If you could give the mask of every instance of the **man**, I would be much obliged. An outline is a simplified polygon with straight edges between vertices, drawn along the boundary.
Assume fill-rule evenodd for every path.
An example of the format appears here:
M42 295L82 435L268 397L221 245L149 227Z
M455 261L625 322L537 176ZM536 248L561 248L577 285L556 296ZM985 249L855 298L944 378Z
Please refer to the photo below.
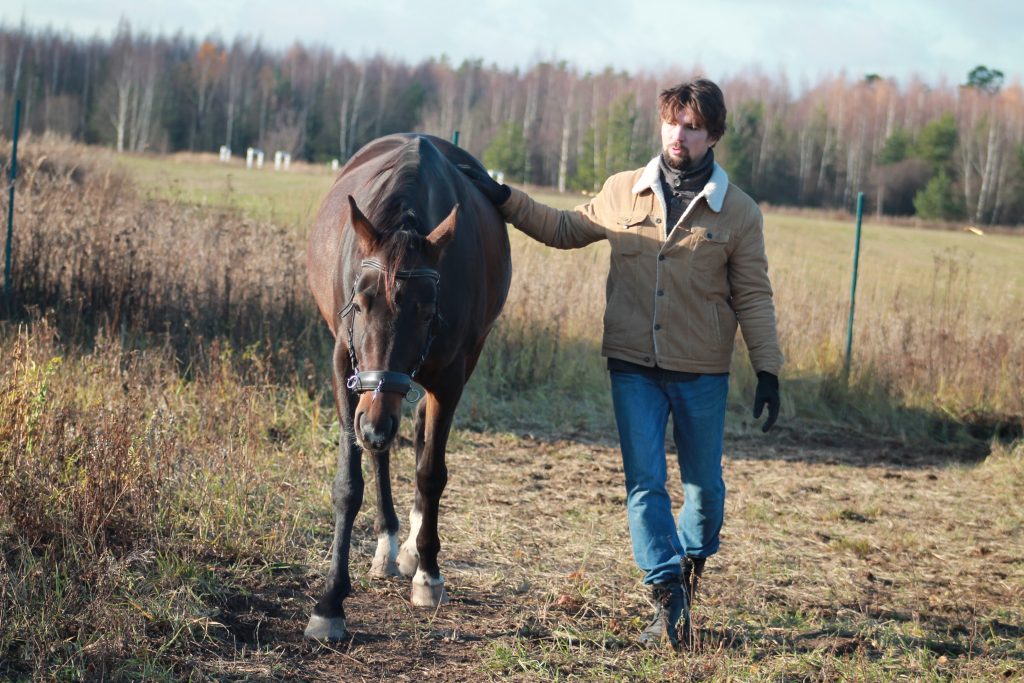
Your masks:
M612 245L602 351L607 358L627 489L627 511L635 561L645 573L644 583L651 587L656 609L655 618L639 638L644 645L679 644L677 629L680 625L684 644L690 645L690 608L706 558L718 551L725 492L721 466L729 368L737 325L741 328L758 379L753 410L755 419L768 407L765 433L774 425L779 409L778 373L782 364L764 244L762 215L754 201L730 183L724 170L714 162L713 147L726 131L726 109L720 88L702 78L664 91L659 95L662 151L644 168L613 175L590 202L570 211L557 211L470 168L463 169L510 223L538 241L560 249L577 248L604 238ZM674 439L686 498L677 522L666 488L665 432L669 415L673 417Z

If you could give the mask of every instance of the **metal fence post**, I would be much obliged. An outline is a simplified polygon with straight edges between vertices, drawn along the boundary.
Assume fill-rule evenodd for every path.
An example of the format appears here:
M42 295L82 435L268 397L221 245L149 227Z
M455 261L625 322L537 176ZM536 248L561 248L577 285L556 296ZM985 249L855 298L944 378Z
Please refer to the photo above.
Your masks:
M11 311L11 278L12 256L13 221L15 194L15 184L17 173L17 148L20 126L22 102L16 99L12 143L12 154L10 163L9 182L9 203L8 210L5 255L4 288L4 298L7 311Z
M859 191L857 199L855 242L853 258L852 276L846 345L844 365L844 379L848 380L851 364L854 313L855 307L855 298L858 275L860 246L861 240L864 193Z

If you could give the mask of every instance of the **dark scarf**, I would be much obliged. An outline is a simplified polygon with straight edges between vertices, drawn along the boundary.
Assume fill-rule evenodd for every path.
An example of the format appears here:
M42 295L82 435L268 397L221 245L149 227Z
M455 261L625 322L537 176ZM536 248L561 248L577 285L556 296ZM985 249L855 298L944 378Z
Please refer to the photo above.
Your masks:
M709 149L701 161L694 165L679 169L671 167L666 161L663 153L660 157L660 176L668 213L666 224L666 233L672 229L696 195L702 191L709 180L713 171L714 158L713 149Z

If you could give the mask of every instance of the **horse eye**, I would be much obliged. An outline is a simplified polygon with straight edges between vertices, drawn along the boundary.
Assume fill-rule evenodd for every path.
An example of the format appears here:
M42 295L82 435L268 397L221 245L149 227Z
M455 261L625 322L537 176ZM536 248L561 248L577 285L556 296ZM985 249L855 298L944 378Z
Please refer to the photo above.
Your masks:
M370 310L372 306L372 297L364 293L360 293L356 296L355 296L352 302L353 311L358 314L363 313Z

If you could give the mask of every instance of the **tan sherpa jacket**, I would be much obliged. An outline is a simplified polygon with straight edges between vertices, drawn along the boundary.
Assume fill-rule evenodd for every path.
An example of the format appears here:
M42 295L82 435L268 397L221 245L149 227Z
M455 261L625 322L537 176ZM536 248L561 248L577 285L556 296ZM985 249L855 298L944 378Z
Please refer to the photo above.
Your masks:
M728 373L737 325L741 328L755 370L779 374L783 359L778 343L772 291L767 270L762 216L755 202L739 188L729 185L727 173L715 163L711 178L666 237L664 226L666 212L657 157L644 168L612 175L591 202L563 212L537 203L516 188L500 209L506 220L530 236L550 246L569 250L607 238L612 248L607 282L602 355L646 366L699 373Z

